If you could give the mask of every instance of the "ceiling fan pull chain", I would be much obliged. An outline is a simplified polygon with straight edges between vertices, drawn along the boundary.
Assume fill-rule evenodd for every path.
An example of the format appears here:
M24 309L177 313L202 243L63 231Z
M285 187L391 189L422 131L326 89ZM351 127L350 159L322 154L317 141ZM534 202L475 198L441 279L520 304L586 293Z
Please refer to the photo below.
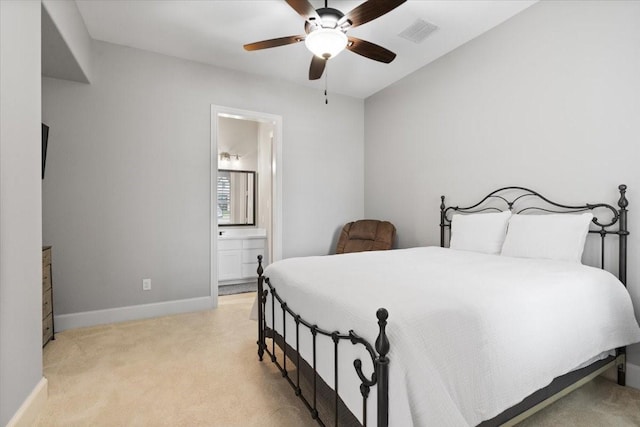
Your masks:
M325 72L325 88L324 92L325 98L325 104L328 104L327 87L328 89L328 67Z

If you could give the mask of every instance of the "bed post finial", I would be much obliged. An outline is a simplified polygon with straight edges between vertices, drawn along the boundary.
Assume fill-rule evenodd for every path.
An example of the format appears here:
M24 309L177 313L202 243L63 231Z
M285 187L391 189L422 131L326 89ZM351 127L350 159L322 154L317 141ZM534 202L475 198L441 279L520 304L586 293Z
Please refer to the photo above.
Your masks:
M624 183L618 186L618 187L620 194L620 198L618 202L618 206L622 209L626 210L626 208L628 205L628 201L626 198L626 193L627 187Z
M263 272L262 262L263 258L262 254L257 256L258 262L258 267L257 272L259 277L262 276Z
M390 344L386 335L386 328L388 316L388 312L385 308L381 308L377 310L376 315L378 319L379 329L379 333L378 337L376 341L376 349L380 356L381 357L386 358L387 352L388 354Z
M445 218L445 212L444 214L445 208L445 196L441 194L440 217L440 247L444 247L445 243L444 242L444 238Z
M264 280L262 262L263 258L262 254L257 256L258 264L257 272L258 276L258 285L257 283L258 291L258 335L258 352L259 360L262 361L263 359L264 350L266 346L264 334L264 326L263 305L262 301L263 289L263 284Z
M388 427L388 417L389 403L388 390L389 360L387 356L390 346L386 333L386 328L388 316L388 312L384 307L377 310L376 315L378 319L379 329L379 334L376 340L375 346L378 353L376 360L377 394L378 398L378 427Z

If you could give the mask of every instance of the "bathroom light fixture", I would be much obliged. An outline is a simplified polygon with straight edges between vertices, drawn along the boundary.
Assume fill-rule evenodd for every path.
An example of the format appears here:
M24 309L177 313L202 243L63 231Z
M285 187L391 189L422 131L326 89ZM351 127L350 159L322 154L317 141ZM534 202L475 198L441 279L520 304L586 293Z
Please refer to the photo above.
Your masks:
M240 154L232 154L228 152L221 152L219 155L220 162L221 161L226 161L226 162L230 161L232 157L235 157L235 160L238 161L241 156L238 155Z
M305 39L305 45L313 54L322 59L329 59L336 56L345 49L348 43L348 39L345 33L341 30L337 28L318 28L307 35Z

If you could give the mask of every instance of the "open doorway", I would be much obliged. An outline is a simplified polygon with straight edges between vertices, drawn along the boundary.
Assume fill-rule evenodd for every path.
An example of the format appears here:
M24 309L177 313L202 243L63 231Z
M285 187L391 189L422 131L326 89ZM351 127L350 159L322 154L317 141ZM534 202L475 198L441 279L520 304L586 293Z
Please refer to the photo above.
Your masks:
M282 116L212 105L211 182L211 231L211 293L217 306L217 296L254 291L256 286L257 255L263 255L264 265L282 258L281 195L282 182L281 175Z

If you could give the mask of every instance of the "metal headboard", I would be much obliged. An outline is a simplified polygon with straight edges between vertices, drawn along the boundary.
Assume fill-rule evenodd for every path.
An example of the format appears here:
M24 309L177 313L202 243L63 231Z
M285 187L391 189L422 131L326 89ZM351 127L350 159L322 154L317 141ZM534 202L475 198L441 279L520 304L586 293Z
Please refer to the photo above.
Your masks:
M627 257L627 237L629 233L627 226L627 212L628 201L626 197L627 186L623 184L618 186L619 194L618 209L606 203L587 204L578 206L566 205L554 202L534 191L523 187L513 186L501 188L490 193L477 203L467 207L451 206L445 207L445 196L441 196L440 246L445 247L445 228L451 230L451 220L454 213L477 213L491 211L501 212L507 209L516 214L527 212L572 213L591 211L594 216L592 222L596 228L590 229L589 233L599 234L601 238L601 268L605 267L605 237L610 234L619 235L618 278L626 287ZM523 199L529 202L533 199L536 203L543 203L542 206L527 205L521 208L515 206L522 203ZM504 205L503 207L489 206L490 203Z

